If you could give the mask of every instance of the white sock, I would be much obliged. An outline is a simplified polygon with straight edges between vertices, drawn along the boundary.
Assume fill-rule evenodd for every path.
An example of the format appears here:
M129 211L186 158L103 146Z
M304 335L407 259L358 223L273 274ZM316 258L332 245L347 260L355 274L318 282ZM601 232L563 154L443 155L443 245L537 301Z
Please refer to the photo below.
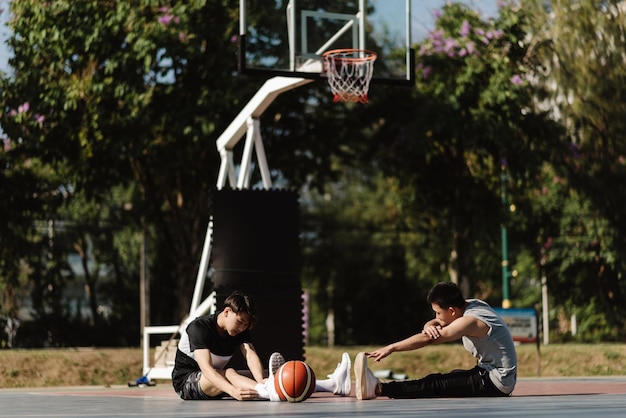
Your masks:
M265 384L263 384L259 383L255 385L255 389L257 392L259 397L265 399L270 399L270 397L267 389Z
M316 387L315 391L318 392L334 392L337 386L337 385L334 379L328 379L324 380L317 380L316 383Z

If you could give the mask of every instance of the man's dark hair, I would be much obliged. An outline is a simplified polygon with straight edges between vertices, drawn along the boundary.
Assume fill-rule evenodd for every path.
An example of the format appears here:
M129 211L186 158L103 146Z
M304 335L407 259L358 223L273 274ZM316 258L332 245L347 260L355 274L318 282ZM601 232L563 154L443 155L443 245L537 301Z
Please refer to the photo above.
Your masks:
M466 302L460 289L454 282L440 282L433 287L428 294L426 299L428 303L433 304L433 303L444 309L452 307L462 308Z
M256 323L257 319L256 305L250 297L239 291L235 291L225 299L224 303L224 307L228 307L236 314L246 314L249 319L249 324L248 329L252 329Z

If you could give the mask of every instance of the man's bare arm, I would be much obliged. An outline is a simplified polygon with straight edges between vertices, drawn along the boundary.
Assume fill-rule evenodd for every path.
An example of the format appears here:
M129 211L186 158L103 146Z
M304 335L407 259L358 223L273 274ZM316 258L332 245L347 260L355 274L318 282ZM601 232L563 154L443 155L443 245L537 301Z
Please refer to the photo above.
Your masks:
M474 317L461 317L445 327L438 328L439 336L433 339L428 333L421 332L405 339L388 345L370 353L365 353L368 357L372 358L376 361L380 361L394 352L419 349L431 344L439 344L458 340L464 336L468 336L481 337L486 335L488 331L488 326L483 322Z
M202 374L204 380L205 378L211 387L206 388L202 384L202 389L210 396L216 396L222 393L226 393L234 398L238 400L253 399L258 395L255 390L238 388L231 384L221 371L216 370L212 365L210 353L209 349L198 349L194 351L195 358L200 367Z
M257 352L254 347L251 343L245 343L241 345L241 351L254 378L256 382L261 383L264 381L263 372L263 367Z

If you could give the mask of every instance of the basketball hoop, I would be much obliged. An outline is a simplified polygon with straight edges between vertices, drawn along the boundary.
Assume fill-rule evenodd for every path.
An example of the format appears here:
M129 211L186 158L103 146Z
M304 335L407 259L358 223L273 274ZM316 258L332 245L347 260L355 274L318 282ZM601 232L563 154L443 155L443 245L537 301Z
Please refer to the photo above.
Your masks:
M369 84L373 74L373 66L378 54L368 50L346 49L329 50L323 54L324 68L324 72L328 78L328 82L334 95L333 102L354 102L367 103L368 97Z

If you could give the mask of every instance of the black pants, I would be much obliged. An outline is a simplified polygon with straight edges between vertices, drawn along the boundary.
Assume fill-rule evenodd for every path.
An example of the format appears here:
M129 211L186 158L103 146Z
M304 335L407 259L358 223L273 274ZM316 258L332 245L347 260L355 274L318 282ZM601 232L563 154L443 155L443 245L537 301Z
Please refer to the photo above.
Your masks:
M509 396L496 388L491 381L486 370L477 366L470 370L462 370L444 374L432 374L418 380L402 381L383 383L381 395L393 398L425 398L448 397L484 397Z

